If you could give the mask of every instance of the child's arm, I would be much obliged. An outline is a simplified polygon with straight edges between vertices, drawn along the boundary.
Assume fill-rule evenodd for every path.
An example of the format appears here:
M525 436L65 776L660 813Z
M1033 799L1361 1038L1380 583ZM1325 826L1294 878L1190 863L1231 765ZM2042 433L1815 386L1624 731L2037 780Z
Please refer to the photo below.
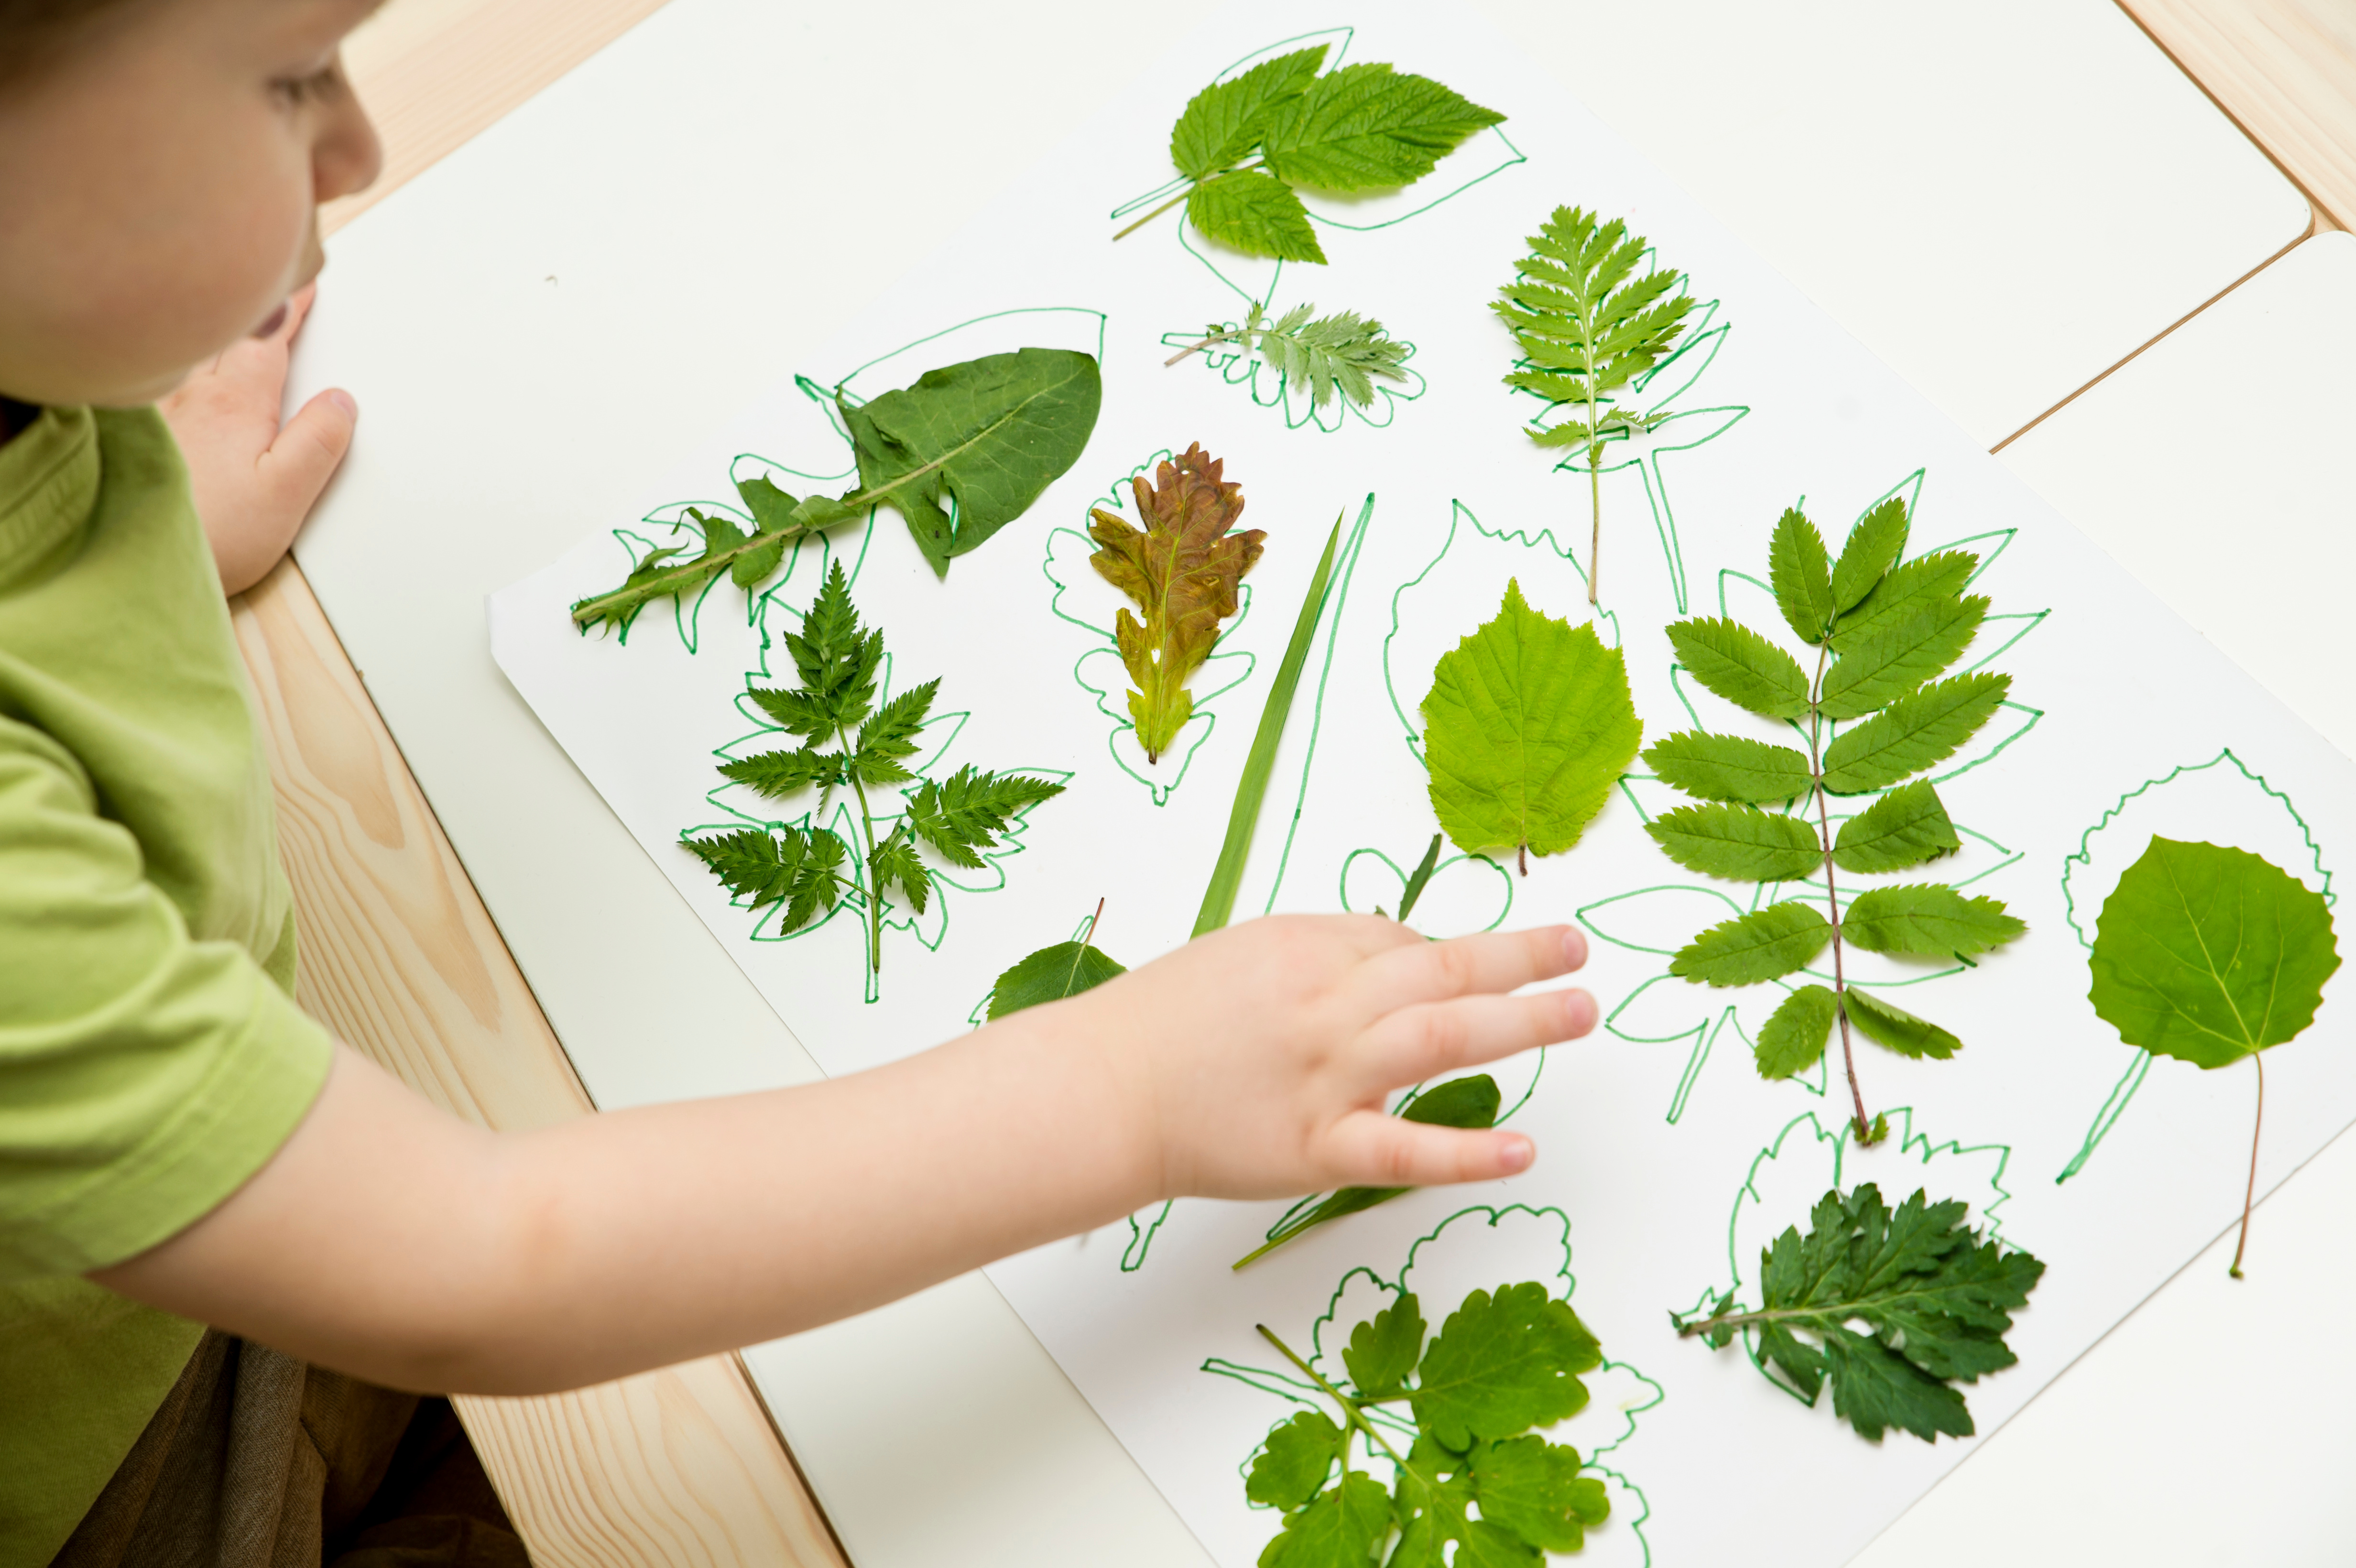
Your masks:
M304 287L289 302L283 320L269 333L239 342L194 371L157 406L182 452L188 470L196 509L209 539L226 594L236 595L260 581L282 557L351 445L357 416L355 400L340 389L319 393L282 427L280 416L291 344L312 304L316 285Z
M1535 1153L1523 1135L1426 1126L1383 1114L1390 1091L1590 1029L1597 1008L1583 990L1502 994L1579 966L1585 943L1568 926L1430 943L1376 917L1266 919L1213 934L1079 997L1023 1012L897 1064L802 1088L620 1112L529 1133L487 1133L432 1108L351 1051L342 1050L319 1101L274 1160L210 1214L160 1247L92 1276L123 1294L384 1383L434 1391L519 1393L572 1387L795 1331L877 1305L1001 1256L1089 1229L1173 1194L1267 1199L1348 1185L1426 1185L1514 1175Z

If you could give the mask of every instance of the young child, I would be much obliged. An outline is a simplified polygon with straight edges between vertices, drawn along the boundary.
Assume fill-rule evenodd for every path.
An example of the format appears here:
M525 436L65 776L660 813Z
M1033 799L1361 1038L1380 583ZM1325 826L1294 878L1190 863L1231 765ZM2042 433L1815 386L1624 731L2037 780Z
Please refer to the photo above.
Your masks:
M812 1327L1177 1194L1265 1200L1352 1184L1438 1184L1518 1173L1535 1154L1520 1134L1423 1126L1383 1114L1398 1087L1587 1031L1597 1015L1581 990L1507 994L1579 966L1585 946L1566 926L1429 943L1376 917L1273 918L1208 936L1078 998L1026 1012L885 1068L800 1089L628 1111L536 1132L488 1133L437 1111L328 1034L292 1002L297 940L256 725L224 603L275 562L352 438L356 407L337 390L278 421L286 353L322 260L313 208L373 177L379 153L336 57L369 0L0 0L0 1563L314 1561L337 1471L316 1392L328 1368L347 1405L390 1388L516 1394L569 1388ZM252 1490L256 1400L279 1412L274 1489Z

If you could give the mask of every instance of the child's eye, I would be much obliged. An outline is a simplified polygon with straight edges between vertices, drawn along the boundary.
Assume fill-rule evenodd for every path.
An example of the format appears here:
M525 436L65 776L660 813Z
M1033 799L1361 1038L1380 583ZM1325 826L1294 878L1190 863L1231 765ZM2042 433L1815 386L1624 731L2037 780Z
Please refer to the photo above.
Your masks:
M337 66L333 62L316 72L273 80L270 84L273 93L289 107L299 107L318 100L336 83Z

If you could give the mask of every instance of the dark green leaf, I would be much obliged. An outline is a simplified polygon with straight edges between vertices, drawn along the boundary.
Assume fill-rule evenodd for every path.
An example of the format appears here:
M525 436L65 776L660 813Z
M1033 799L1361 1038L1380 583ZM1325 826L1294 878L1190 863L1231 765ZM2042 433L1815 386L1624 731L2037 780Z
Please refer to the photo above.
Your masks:
M2340 965L2333 920L2322 896L2258 856L2235 848L2156 837L2104 902L2093 947L2091 999L2098 1014L2130 1044L2211 1069L2291 1040L2312 1023L2323 986Z
M1830 642L1836 653L1915 615L1929 603L1958 597L1978 567L1978 557L1967 551L1943 551L1902 563L1894 568L1859 606L1843 614Z
M1824 851L1815 832L1799 817L1766 813L1747 805L1714 804L1670 810L1646 825L1646 831L1677 864L1704 874L1753 881L1774 881L1805 878L1822 867Z
M838 407L854 445L862 487L857 502L884 502L902 511L912 535L937 573L946 574L950 558L972 550L1024 511L1076 461L1095 427L1102 393L1096 358L1076 351L1026 347L928 371L912 385L858 404L838 396ZM954 520L944 507L954 501Z
M1991 718L2009 689L2009 676L1980 672L1951 677L1901 699L1838 736L1825 751L1825 788L1837 794L1857 794L1883 788L1942 762L1966 742Z
M1305 1507L1286 1516L1282 1532L1270 1541L1258 1559L1259 1568L1369 1568L1375 1549L1389 1532L1393 1520L1389 1496L1384 1488L1364 1473L1345 1471L1339 1485L1320 1494Z
M1609 1515L1609 1500L1602 1482L1580 1476L1581 1459L1575 1448L1549 1443L1533 1434L1475 1448L1471 1458L1481 1518L1514 1532L1531 1545L1550 1552L1576 1552L1582 1548L1584 1530L1601 1523Z
M1895 496L1882 501L1866 514L1852 529L1831 575L1833 608L1843 614L1860 603L1879 584L1904 547L1910 524L1904 502Z
M919 750L916 737L924 726L939 685L937 677L916 687L887 701L860 730L855 746L855 764L861 780L870 785L905 781L913 776L902 763Z
M1406 881L1403 891L1400 908L1397 918L1402 924L1408 920L1435 871L1440 848L1444 840L1444 833L1434 833L1424 855Z
M1327 47L1322 44L1265 60L1238 76L1204 89L1189 101L1173 129L1171 145L1172 160L1186 176L1199 181L1226 168L1257 145L1274 110L1301 94L1322 64Z
M1806 756L1796 750L1742 738L1686 731L1667 737L1643 752L1644 760L1661 779L1687 794L1706 799L1746 803L1772 803L1792 800L1807 794L1813 782Z
M1306 210L1294 190L1282 181L1258 170L1241 170L1224 174L1195 186L1187 197L1187 216L1196 229L1208 239L1245 254L1322 263L1326 260Z
M1448 1081L1417 1096L1398 1113L1403 1119L1427 1125L1471 1129L1493 1126L1503 1098L1494 1079L1485 1073ZM1352 1187L1336 1190L1301 1216L1272 1229L1264 1243L1230 1266L1238 1270L1308 1231L1336 1219L1365 1211L1414 1189L1407 1187Z
M992 989L987 1017L993 1020L1024 1008L1063 999L1093 988L1126 972L1125 967L1094 946L1076 940L1045 947L1024 957L998 976Z
M906 819L911 829L952 863L979 869L984 863L977 851L995 847L995 839L1024 808L1063 793L1064 784L1027 775L983 772L968 765L942 783L927 779L910 803Z
M1509 581L1499 614L1440 658L1423 706L1430 798L1443 830L1464 851L1525 847L1541 856L1574 846L1636 753L1642 736L1621 650L1605 648L1590 624L1574 626L1529 607L1515 581Z
M1672 957L1668 972L1692 981L1718 987L1734 987L1776 978L1806 967L1832 938L1832 926L1809 904L1784 901L1708 928Z
M1989 606L1987 598L1975 596L1931 601L1910 618L1890 624L1869 636L1842 642L1844 650L1826 674L1821 692L1821 709L1828 717L1846 720L1878 709L1943 673L1972 643Z
M1947 1060L1963 1046L1959 1039L1943 1028L1905 1011L1870 993L1851 986L1842 993L1843 1005L1852 1025L1878 1044L1909 1058Z
M1786 509L1777 523L1771 540L1770 561L1772 587L1783 613L1794 632L1812 646L1822 643L1834 620L1835 609L1827 551L1814 524L1796 509Z
M1772 1080L1788 1079L1814 1066L1824 1055L1837 1015L1837 1000L1831 990L1818 984L1797 987L1779 1005L1762 1029L1754 1051L1758 1072L1762 1078Z
M1475 1440L1505 1438L1565 1419L1584 1406L1590 1395L1577 1375L1601 1364L1599 1345L1567 1303L1549 1297L1544 1285L1533 1282L1501 1286L1495 1294L1476 1290L1449 1317L1425 1354L1412 1403L1419 1424L1451 1451L1464 1452Z
M787 933L802 928L820 906L832 910L842 891L843 845L832 833L782 827L775 834L748 828L709 838L682 837L681 845L702 859L732 893L748 899L751 909L781 902L787 906L776 928Z
M914 841L896 832L878 845L870 864L874 894L880 898L894 884L900 887L913 910L919 915L926 911L932 885L929 874L919 858Z
M1321 1412L1304 1410L1273 1429L1250 1467L1245 1488L1250 1501L1285 1510L1300 1508L1321 1491L1344 1445L1344 1431Z
M1389 64L1369 63L1337 68L1312 83L1305 91L1276 111L1260 142L1265 165L1280 178L1343 193L1407 186L1430 172L1439 159L1478 131L1504 121L1504 115L1472 103L1436 80L1395 71Z
M1808 712L1808 677L1791 656L1762 635L1729 619L1699 618L1672 624L1666 630L1680 663L1708 689L1750 711L1770 718L1799 718Z
M2026 932L2025 923L2007 913L2000 900L1967 896L1944 884L1916 884L1872 889L1853 899L1841 924L1848 940L1868 951L1936 956L1970 956L2006 944Z
M1407 1293L1375 1317L1355 1326L1342 1356L1354 1388L1361 1397L1375 1401L1401 1393L1422 1354L1427 1326L1413 1293Z
M778 798L810 786L827 787L843 781L840 756L833 753L824 753L808 746L793 751L772 751L722 763L719 770L725 777L744 784L765 797Z
M1875 801L1866 811L1844 823L1835 841L1834 862L1841 869L1861 874L1908 869L1960 848L1960 839L1932 784L1918 781L1897 787Z
M738 494L755 520L755 533L760 537L785 531L791 526L793 515L799 503L796 497L779 488L764 474L736 482Z

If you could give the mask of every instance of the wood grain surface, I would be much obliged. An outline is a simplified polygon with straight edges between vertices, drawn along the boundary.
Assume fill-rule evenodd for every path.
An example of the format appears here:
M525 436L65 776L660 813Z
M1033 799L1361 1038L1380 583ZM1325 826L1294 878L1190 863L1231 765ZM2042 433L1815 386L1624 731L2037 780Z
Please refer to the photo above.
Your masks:
M294 890L304 952L299 997L305 1009L435 1104L480 1125L519 1129L594 1113L594 1107L310 591L290 559L232 605L233 625L257 693L275 787L281 853ZM736 1357L725 1354L562 1395L520 1399L462 1397L453 1403L536 1564L790 1565L794 1568L845 1568L847 1563Z
M592 1112L594 1108L314 597L291 559L232 607L264 715L277 790L282 850L295 889L304 943L303 1003L346 1039L441 1105L486 1125L523 1128ZM462 1419L537 1563L543 1565L725 1564L847 1565L847 1562L736 1357L723 1355L556 1397L458 1400ZM346 62L386 142L386 169L375 187L323 210L329 232L448 154L656 9L662 0L391 0L349 40ZM2119 0L2122 5L2308 192L2324 226L2356 227L2356 0Z

